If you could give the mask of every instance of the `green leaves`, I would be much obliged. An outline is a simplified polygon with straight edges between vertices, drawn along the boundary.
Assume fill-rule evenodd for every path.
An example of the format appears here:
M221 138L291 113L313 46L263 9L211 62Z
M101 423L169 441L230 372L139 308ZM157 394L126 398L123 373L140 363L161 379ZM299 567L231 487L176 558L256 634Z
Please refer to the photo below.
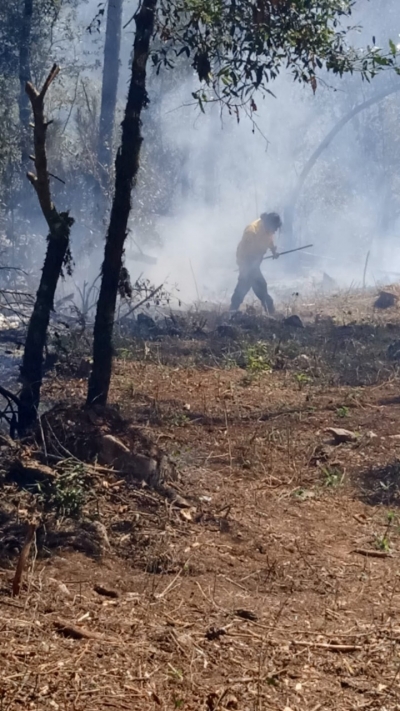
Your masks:
M397 55L398 51L396 46L392 40L389 40L389 45L390 51L393 57L394 57Z
M358 71L363 78L368 80L381 70L392 68L397 71L397 47L390 41L388 54L383 54L374 47L358 51L351 48L346 41L348 32L353 28L343 24L350 17L356 0L172 0L160 0L156 29L157 47L157 66L173 66L177 57L184 53L189 60L200 82L207 85L207 94L195 93L201 109L205 101L216 98L231 107L250 102L254 92L270 93L268 86L283 70L291 72L295 81L308 84L315 89L318 78L317 72L325 69L341 76L345 73Z

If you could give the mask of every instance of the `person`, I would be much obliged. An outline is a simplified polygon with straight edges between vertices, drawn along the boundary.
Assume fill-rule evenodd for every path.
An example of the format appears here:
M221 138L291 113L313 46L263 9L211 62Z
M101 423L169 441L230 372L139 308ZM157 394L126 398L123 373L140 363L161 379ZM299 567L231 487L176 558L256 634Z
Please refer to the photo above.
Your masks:
M273 316L275 310L273 300L269 294L266 282L260 268L265 253L270 249L274 259L279 257L273 238L275 233L282 227L281 217L276 213L262 213L259 219L247 226L237 249L236 257L239 270L239 278L231 300L230 311L238 310L248 292L252 289L256 296L260 300L265 311Z

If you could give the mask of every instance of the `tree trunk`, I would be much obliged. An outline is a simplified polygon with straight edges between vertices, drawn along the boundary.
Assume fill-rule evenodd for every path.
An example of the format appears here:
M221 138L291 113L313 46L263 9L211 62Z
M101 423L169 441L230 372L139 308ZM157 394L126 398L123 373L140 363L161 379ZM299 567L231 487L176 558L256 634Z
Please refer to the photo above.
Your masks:
M396 92L400 91L400 85L396 85L388 89L386 89L355 107L349 112L335 125L318 146L304 166L298 178L289 203L286 207L284 213L284 228L285 248L290 249L297 246L293 230L296 205L306 180L320 156L344 127L348 123L358 114L373 105L381 101L388 96Z
M60 213L58 227L48 235L48 246L41 278L33 311L29 322L21 371L22 390L19 398L18 429L21 436L36 422L40 398L40 394L42 382L43 355L46 341L50 314L53 309L54 297L58 282L69 246L70 229L74 220L66 213Z
M51 199L50 186L45 145L47 125L44 116L44 99L50 85L60 70L55 64L39 93L31 83L27 83L26 90L31 103L34 117L34 139L36 175L28 172L28 178L36 191L43 214L49 227L48 246L41 278L32 315L29 323L21 371L22 391L19 399L18 424L19 435L23 435L36 422L40 398L42 375L43 355L47 334L47 330L58 280L62 272L63 264L68 261L70 229L74 221L67 212L58 213Z
M214 119L218 117L218 104L211 104L208 117L208 138L207 147L204 153L204 178L205 188L204 192L205 202L209 207L215 207L218 202L218 179L217 172L219 145L219 140L215 134L215 130Z
M29 137L28 128L30 117L30 107L29 98L26 92L26 84L31 81L30 54L31 31L33 8L33 0L24 0L22 21L19 48L19 78L20 84L19 107L19 114L21 134L21 161L23 166L26 167L29 160Z
M87 404L98 403L104 405L107 401L111 377L113 349L112 344L113 328L118 288L128 221L131 207L131 193L136 181L139 168L139 160L142 141L141 130L141 114L148 102L146 87L146 70L151 39L154 27L154 18L157 0L143 0L135 16L136 29L134 42L130 84L124 119L122 123L122 137L115 164L115 190L105 248L101 284L94 329L93 360L93 368L89 381Z
M110 172L112 161L112 150L119 72L119 63L121 40L122 6L124 0L109 0L108 5L103 70L101 105L98 144L98 161L101 173L101 183L104 189L109 188Z

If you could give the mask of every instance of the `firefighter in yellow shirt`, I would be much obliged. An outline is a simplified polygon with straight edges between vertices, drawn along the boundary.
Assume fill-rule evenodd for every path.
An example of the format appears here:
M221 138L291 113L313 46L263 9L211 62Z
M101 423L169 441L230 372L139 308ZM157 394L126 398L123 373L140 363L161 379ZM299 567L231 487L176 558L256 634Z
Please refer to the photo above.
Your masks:
M237 311L251 288L262 304L265 311L271 315L274 313L274 303L268 292L267 285L260 268L264 255L269 248L275 260L279 255L275 247L273 236L283 226L278 213L263 213L259 219L249 225L245 230L241 241L238 246L236 255L239 272L238 282L231 300L230 311Z

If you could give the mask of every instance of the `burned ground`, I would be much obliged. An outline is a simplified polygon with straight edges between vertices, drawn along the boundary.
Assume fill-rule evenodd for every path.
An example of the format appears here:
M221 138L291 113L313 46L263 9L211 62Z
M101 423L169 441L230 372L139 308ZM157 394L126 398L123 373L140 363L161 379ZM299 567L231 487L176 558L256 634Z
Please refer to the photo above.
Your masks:
M250 314L232 325L223 314L202 315L201 334L188 324L179 336L162 332L150 339L119 333L111 399L117 408L87 420L80 409L86 381L60 369L47 377L45 399L59 404L43 421L47 461L39 439L17 446L17 454L4 440L0 527L1 533L0 604L3 708L219 710L398 709L400 693L400 592L398 572L400 545L400 388L394 344L400 339L400 321L396 308L377 314L366 296L344 297L317 306L296 305L305 328L295 328ZM179 474L170 484L187 504L179 506L134 478L99 464L90 444L104 430L147 453L155 447L165 452ZM11 585L29 519L40 513L37 539L19 598L10 598ZM42 468L43 481L24 488L8 462L17 456ZM349 430L350 441L338 444L329 428ZM220 325L237 330L221 332Z

